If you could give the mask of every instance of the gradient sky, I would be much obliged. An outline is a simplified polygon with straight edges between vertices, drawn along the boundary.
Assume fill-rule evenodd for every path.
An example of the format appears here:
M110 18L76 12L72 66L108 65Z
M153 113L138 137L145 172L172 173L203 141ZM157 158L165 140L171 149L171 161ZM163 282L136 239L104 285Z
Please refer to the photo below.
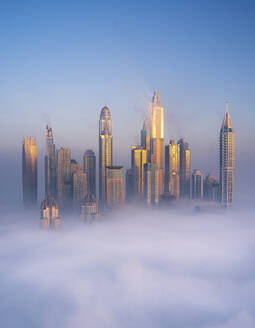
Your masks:
M101 108L107 103L111 111L113 122L114 148L114 164L130 165L130 145L138 142L145 111L155 89L159 90L165 110L165 137L167 142L169 138L185 137L192 147L192 168L200 168L204 174L211 171L217 175L218 159L218 136L225 109L225 101L230 100L230 114L236 134L237 154L237 197L246 198L246 190L251 191L254 185L254 153L255 133L253 128L255 121L255 6L254 1L73 1L23 1L0 1L0 99L1 123L0 136L1 202L11 198L20 201L21 179L21 139L23 135L35 135L38 141L40 177L43 166L45 123L51 123L57 147L71 147L74 159L80 160L85 150L91 148L98 152L98 121ZM8 192L3 196L3 189Z

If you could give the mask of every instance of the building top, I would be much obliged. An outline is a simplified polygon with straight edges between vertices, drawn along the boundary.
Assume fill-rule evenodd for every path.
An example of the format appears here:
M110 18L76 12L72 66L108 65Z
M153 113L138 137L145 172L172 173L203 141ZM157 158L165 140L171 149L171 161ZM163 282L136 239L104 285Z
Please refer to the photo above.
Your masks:
M36 137L32 136L23 136L22 140L23 138L23 144L27 143L36 144Z
M83 202L82 201L82 205L87 205L96 203L97 201L94 195L90 193L88 194L87 194Z
M226 110L223 121L221 131L222 129L222 131L233 132L232 124L231 122L230 115L228 109L228 101L226 104Z
M123 166L106 166L107 169L115 170L119 170L123 168Z
M53 197L47 196L41 203L41 208L42 210L47 208L48 207L53 207L58 208L57 202L56 201Z
M89 149L85 151L87 152L84 153L84 156L89 156L87 157L91 156L95 156L95 154L93 150Z
M158 106L162 106L161 97L160 99L159 92L157 91L155 91L153 96L152 101L153 104Z
M45 135L46 133L46 138L53 138L53 135L52 128L47 125L46 124L46 128Z
M100 119L110 119L111 117L110 111L108 107L106 105L102 108L101 112Z
M202 175L201 171L198 169L194 169L193 174L194 175Z

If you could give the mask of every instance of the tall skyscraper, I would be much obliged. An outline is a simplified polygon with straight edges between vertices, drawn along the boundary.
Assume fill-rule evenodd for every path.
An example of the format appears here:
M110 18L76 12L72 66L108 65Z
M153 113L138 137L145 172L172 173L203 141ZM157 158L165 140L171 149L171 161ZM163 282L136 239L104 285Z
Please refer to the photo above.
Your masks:
M36 138L28 136L29 137L23 137L22 154L22 167L23 189L23 204L28 207L31 206L36 205L37 201L37 153Z
M112 166L112 121L110 111L108 107L104 106L101 111L100 119L99 124L99 197L101 204L105 204L106 200L106 166Z
M140 147L134 147L136 146L131 147L131 165L132 169L137 169L132 172L137 174L137 177L135 177L134 184L134 189L135 195L134 195L136 199L143 199L144 195L144 164L148 162L148 159L147 150Z
M45 230L50 229L57 229L60 227L61 223L61 219L59 218L58 207L56 200L52 197L48 196L47 195L43 201L42 200L41 207L41 211L40 222L41 228Z
M72 193L72 181L71 160L71 149L61 148L57 150L57 188L58 200L60 208L65 209L70 209L71 207Z
M203 197L203 176L201 172L201 171L196 169L196 170L193 171L192 178L192 198L195 199L202 199Z
M151 143L150 150L151 154L150 158L152 163L157 164L159 175L158 183L157 187L158 189L159 195L163 194L164 190L164 109L162 106L161 99L159 95L158 91L155 91L150 105L150 109Z
M178 144L180 148L180 196L186 198L190 198L190 152L189 145L182 137L178 142Z
M55 145L53 142L53 135L52 128L50 128L47 124L46 129L46 146L45 167L45 195L48 196L56 197L56 185L57 181L56 168L56 162Z
M107 166L106 169L106 194L107 206L114 207L114 206L123 205L125 200L124 186L123 171L123 167L121 166Z
M179 198L180 194L180 179L179 175L180 167L180 148L179 144L175 144L174 140L170 140L170 144L165 146L165 192L170 194L172 196L176 196L174 197Z
M83 158L83 169L87 176L88 189L88 193L95 196L96 198L96 157L93 151L91 150L87 150L84 155Z
M88 193L87 182L87 174L81 170L79 170L73 173L73 208L76 213L80 213L81 206L82 202L85 198Z
M159 172L157 166L157 164L147 163L144 166L144 197L147 204L158 204L159 200L159 192L158 188Z
M234 164L235 152L235 138L228 110L228 103L226 104L226 110L222 125L220 132L220 199L222 206L227 207L233 205L234 185L234 168L235 162Z

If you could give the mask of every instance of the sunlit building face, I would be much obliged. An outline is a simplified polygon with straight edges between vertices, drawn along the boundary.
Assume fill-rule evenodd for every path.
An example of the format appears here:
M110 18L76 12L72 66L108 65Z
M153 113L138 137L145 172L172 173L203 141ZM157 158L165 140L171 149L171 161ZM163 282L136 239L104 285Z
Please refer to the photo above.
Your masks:
M29 206L36 205L37 201L37 154L36 137L23 137L22 154L22 167L23 189L23 202L25 206Z
M102 205L106 202L106 166L112 166L112 122L109 108L105 106L101 111L99 125L99 198Z
M234 164L235 152L235 138L228 110L228 103L227 105L226 112L223 121L220 133L220 200L222 205L226 207L233 205L234 185L234 168L235 162Z

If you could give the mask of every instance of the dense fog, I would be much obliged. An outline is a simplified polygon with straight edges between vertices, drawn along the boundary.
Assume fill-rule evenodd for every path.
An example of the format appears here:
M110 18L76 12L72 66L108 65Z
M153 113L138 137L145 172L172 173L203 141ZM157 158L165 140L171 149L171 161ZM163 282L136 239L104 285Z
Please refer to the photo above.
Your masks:
M38 211L3 214L1 229L0 244L1 267L0 274L0 306L2 327L64 328L103 327L144 327L235 328L255 326L255 308L254 301L255 287L254 262L255 240L255 224L253 212L232 210L227 211L216 208L195 212L191 206L181 209L146 209L127 207L125 211L113 213L101 218L98 223L88 225L80 224L75 217L65 217L60 231L40 231L39 226L39 218Z

